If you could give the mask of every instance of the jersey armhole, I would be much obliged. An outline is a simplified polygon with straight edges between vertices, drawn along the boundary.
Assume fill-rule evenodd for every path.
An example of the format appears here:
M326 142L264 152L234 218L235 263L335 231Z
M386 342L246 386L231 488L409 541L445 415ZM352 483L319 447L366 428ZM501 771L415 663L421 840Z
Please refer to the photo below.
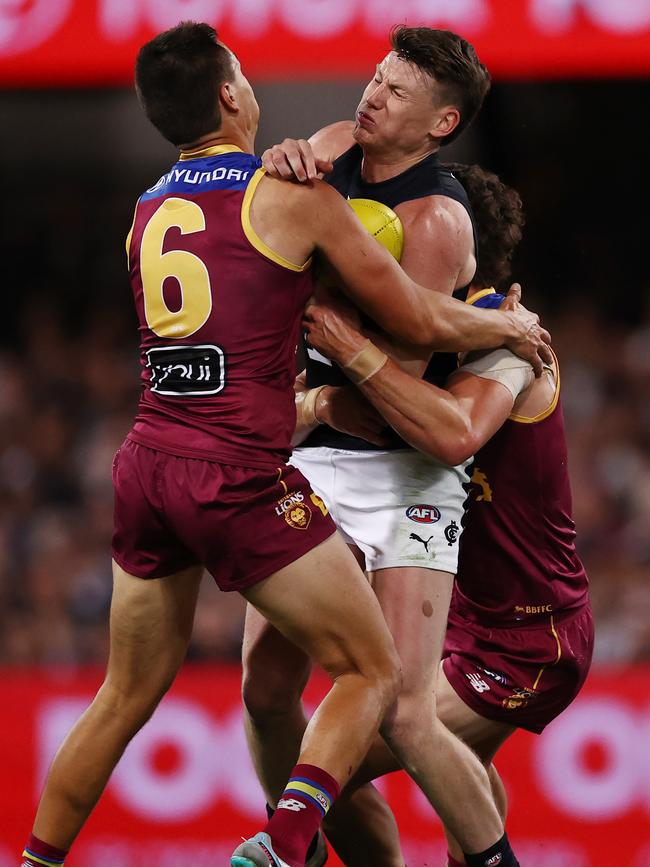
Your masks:
M261 168L256 170L247 187L241 207L241 222L244 233L249 243L267 259L293 272L304 272L310 267L312 260L311 256L301 265L297 265L271 249L255 232L250 219L250 206L257 187L265 174L265 170Z
M135 206L131 226L126 237L125 243L127 262L127 268L130 267L130 248L132 236L136 218L138 203L139 205L139 198Z
M548 407L540 413L533 417L523 416L514 413L509 416L509 419L514 422L526 424L532 424L540 422L547 418L553 413L557 406L560 394L560 372L558 359L552 349L555 363L555 389L553 397Z

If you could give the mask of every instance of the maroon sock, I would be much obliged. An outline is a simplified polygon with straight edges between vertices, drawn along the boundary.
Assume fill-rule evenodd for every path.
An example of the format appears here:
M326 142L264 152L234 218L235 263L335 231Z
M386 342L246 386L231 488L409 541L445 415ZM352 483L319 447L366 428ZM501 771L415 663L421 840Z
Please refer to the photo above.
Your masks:
M447 856L447 867L466 867L465 861L457 861L448 851Z
M40 840L31 833L23 853L21 867L54 867L61 867L64 863L65 858L69 852L52 846Z
M293 770L288 783L280 799L276 810L264 829L269 835L277 854L292 867L301 867L304 863L307 850L324 817L338 796L340 788L336 781L325 771L313 765L297 764Z

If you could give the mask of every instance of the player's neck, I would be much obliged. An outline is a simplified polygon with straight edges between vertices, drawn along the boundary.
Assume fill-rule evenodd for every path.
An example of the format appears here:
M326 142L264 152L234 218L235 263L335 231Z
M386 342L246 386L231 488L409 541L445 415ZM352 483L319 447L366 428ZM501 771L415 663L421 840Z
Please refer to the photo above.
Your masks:
M181 153L188 155L213 147L226 146L228 145L236 147L247 153L254 153L254 137L250 136L235 128L222 128L217 132L209 133L197 139L194 142L181 145Z
M391 153L385 152L375 153L364 151L361 169L361 174L364 181L368 183L377 183L388 180L401 174L412 166L418 163L436 151L437 147L430 147L411 153Z

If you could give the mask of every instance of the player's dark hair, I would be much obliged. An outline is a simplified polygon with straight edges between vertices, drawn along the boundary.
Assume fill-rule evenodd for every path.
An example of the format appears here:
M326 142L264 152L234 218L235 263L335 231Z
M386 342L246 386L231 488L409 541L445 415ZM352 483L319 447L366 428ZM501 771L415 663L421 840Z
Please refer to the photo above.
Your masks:
M486 171L476 165L451 163L446 165L462 184L468 195L478 228L478 267L472 285L482 288L497 287L510 276L512 255L522 238L522 228L525 221L521 199L517 191L506 185L494 174Z
M190 144L208 132L219 129L221 122L219 103L219 87L233 76L233 67L231 55L226 48L218 43L216 31L206 23L183 22L175 27L159 34L139 49L135 67L135 84L139 99L148 118L164 137L175 145Z
M473 46L460 36L450 31L421 27L410 27L399 25L391 31L390 37L392 48L400 58L414 65L432 78L443 87L444 99L456 105L460 113L460 121L457 127L443 139L443 144L448 144L459 136L472 122L479 110L491 86L491 80L488 70L479 60Z

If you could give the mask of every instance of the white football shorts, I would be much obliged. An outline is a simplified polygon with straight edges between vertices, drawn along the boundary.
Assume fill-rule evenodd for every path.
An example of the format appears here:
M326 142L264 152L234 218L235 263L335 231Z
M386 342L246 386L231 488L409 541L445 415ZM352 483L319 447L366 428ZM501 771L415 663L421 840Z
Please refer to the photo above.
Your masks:
M367 572L385 568L414 566L456 574L464 503L467 496L462 484L469 482L466 469L470 462L450 468L419 452L411 450L373 451L353 451L323 447L294 449L290 462L302 472L328 507L337 526L347 543L357 545L365 556Z

